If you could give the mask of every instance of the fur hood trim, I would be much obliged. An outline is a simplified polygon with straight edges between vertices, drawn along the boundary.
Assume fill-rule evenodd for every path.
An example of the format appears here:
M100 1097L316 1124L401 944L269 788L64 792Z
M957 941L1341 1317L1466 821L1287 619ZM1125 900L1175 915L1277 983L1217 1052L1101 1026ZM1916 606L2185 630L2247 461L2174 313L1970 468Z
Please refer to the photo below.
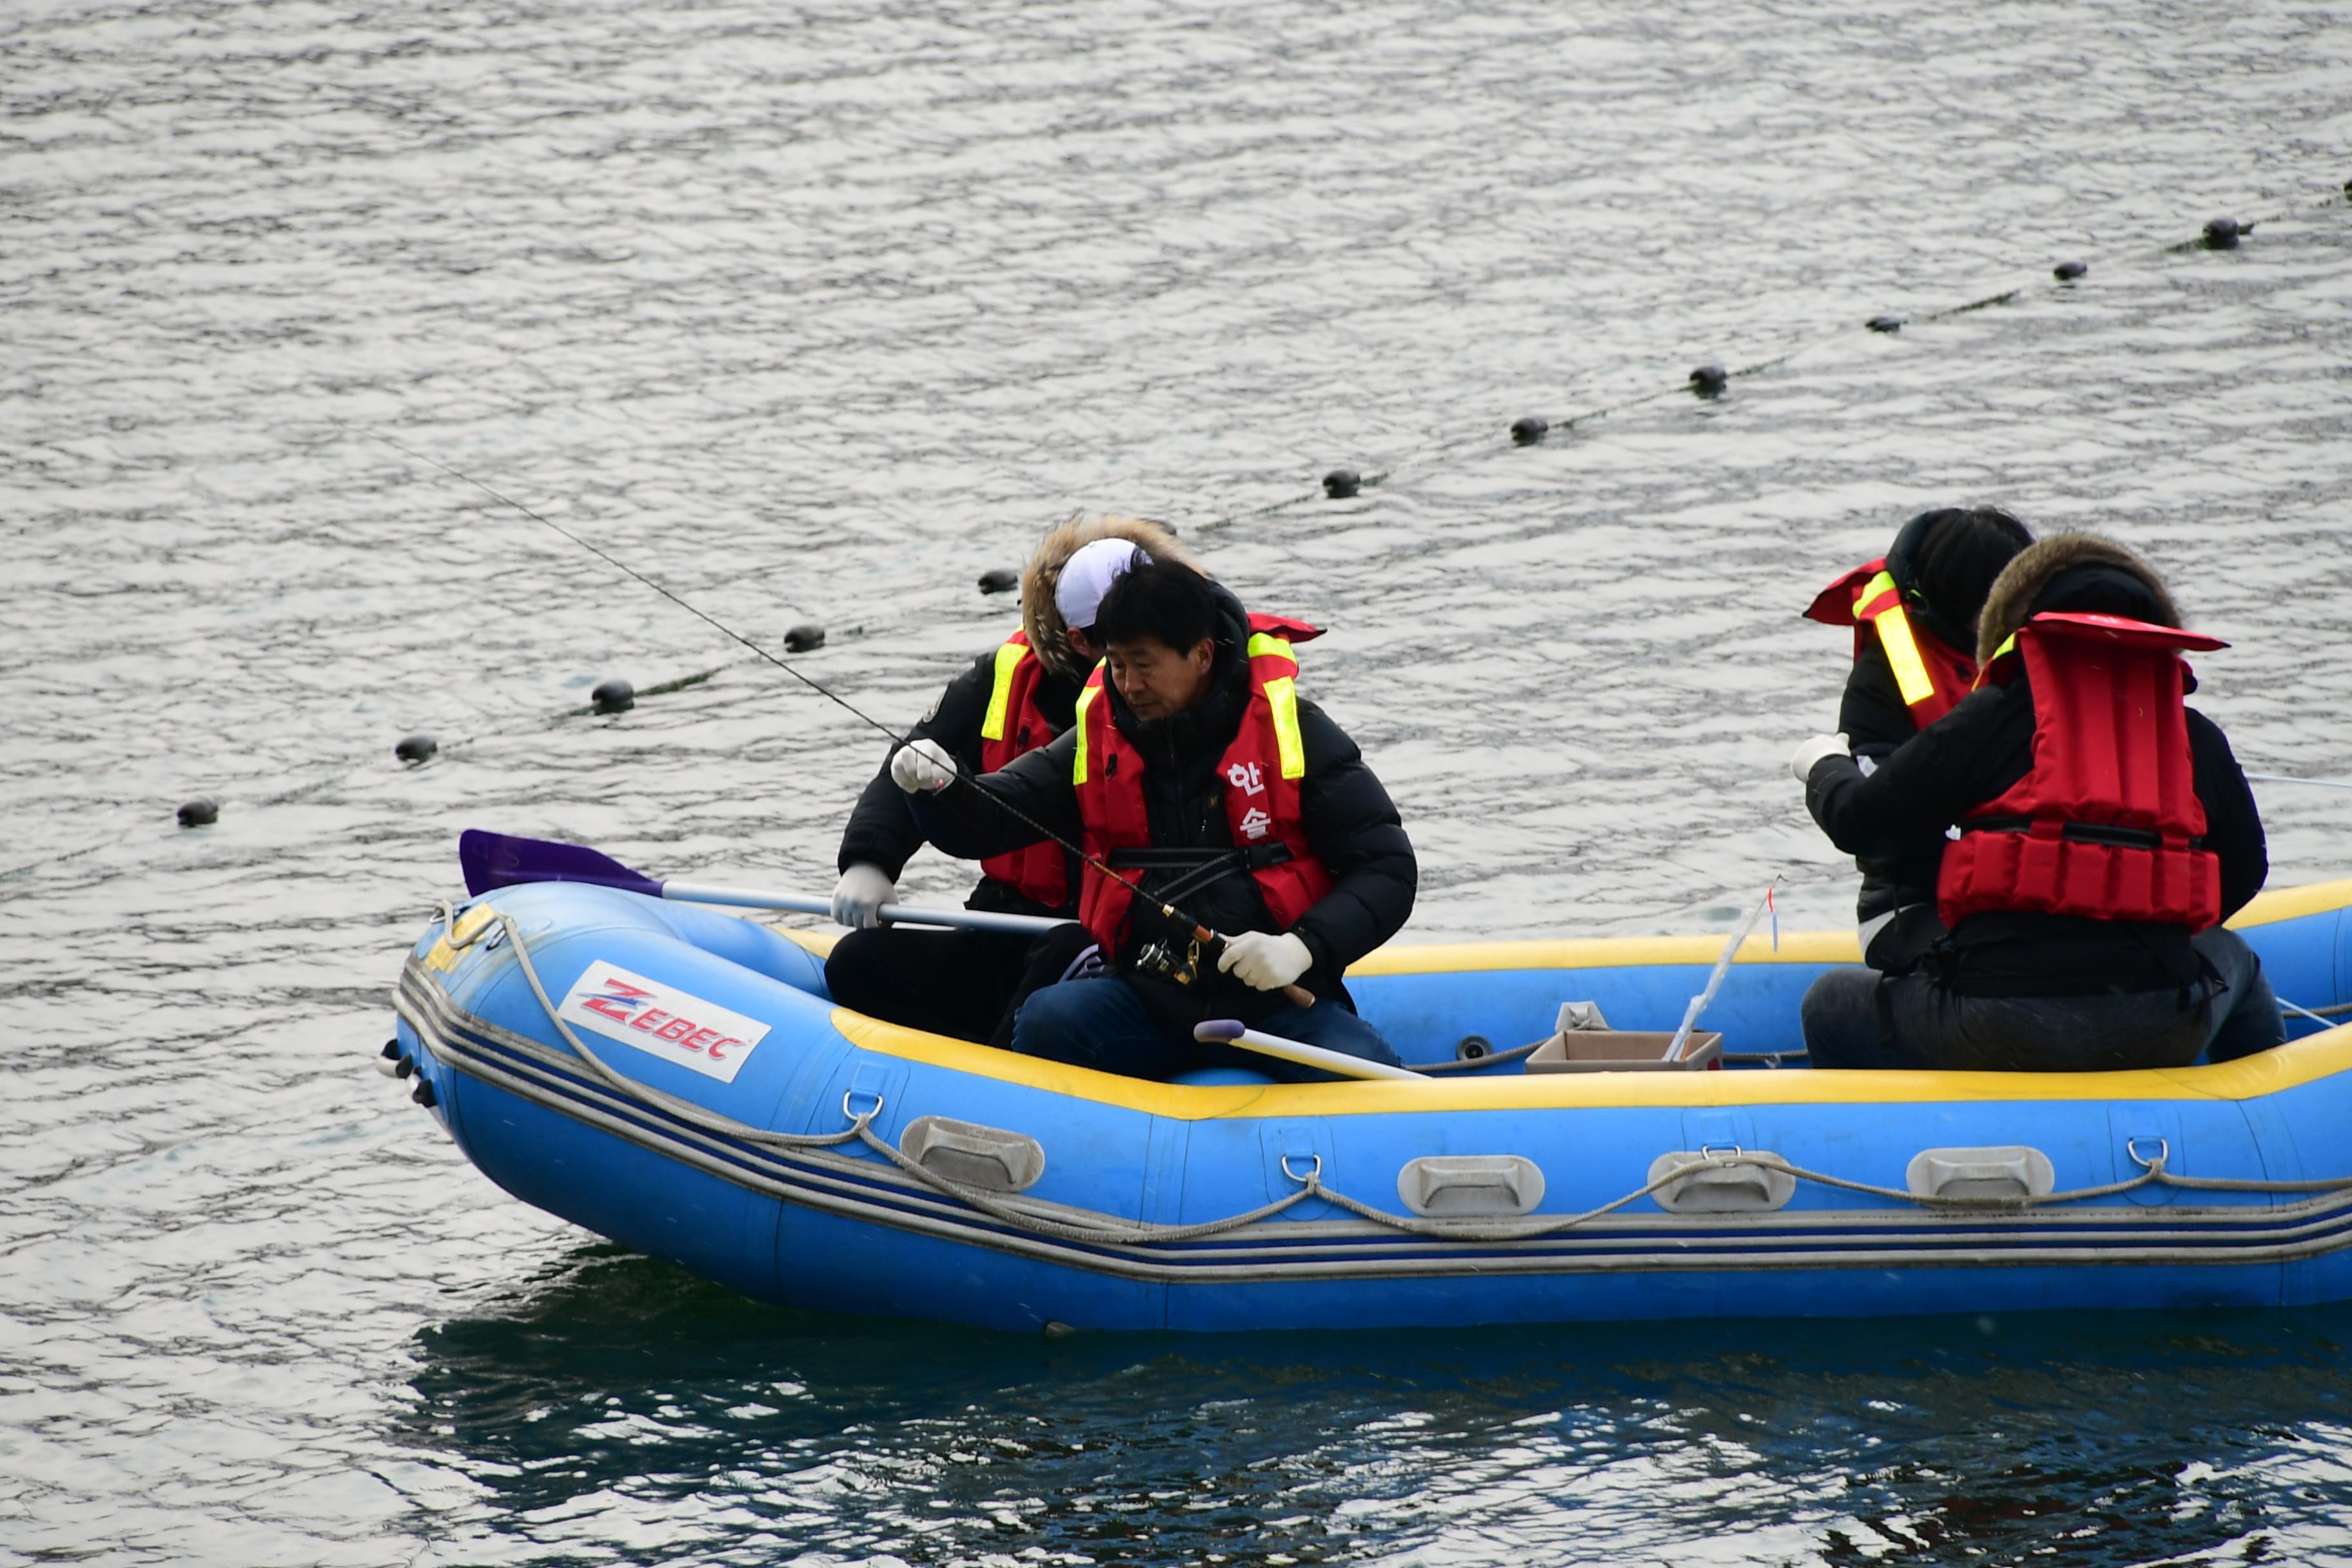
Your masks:
M2110 567L2130 575L2145 586L2160 613L2151 618L2177 629L2183 625L2178 607L2155 567L2124 546L2096 534L2073 531L2045 537L2012 558L1990 588L1979 621L1976 648L1979 667L1990 664L1996 650L2022 626L2038 597L2060 574L2076 567L2095 564Z
M1066 628L1054 598L1063 566L1079 548L1102 539L1123 537L1158 559L1198 567L1167 527L1150 521L1114 516L1087 517L1080 513L1052 529L1044 537L1023 573L1021 587L1022 624L1034 651L1048 670L1072 682L1082 682L1089 672L1070 649L1065 635Z

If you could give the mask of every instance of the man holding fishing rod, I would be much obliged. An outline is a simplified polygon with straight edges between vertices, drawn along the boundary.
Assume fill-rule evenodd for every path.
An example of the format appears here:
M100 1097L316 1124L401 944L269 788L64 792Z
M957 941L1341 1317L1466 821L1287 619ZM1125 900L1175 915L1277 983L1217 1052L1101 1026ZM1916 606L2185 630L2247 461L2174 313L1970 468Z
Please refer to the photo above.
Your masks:
M825 964L828 992L840 1004L888 1022L1001 1047L1010 1045L1013 1008L1030 991L1058 980L1092 940L1076 924L1048 934L883 925L879 910L897 898L896 879L926 838L902 792L892 784L887 758L857 801L841 841L832 916L853 930L835 945ZM907 739L937 742L970 775L996 771L1069 730L1076 700L1101 651L1086 638L1104 591L1137 548L1165 560L1190 562L1172 534L1156 522L1119 517L1074 517L1046 532L1021 575L1021 627L952 680ZM983 859L982 879L965 903L974 910L1032 916L1075 917L1078 902L1078 861L1059 844L1042 842Z
M1346 733L1296 690L1297 656L1276 622L1253 623L1235 601L1183 562L1142 558L1102 598L1091 636L1108 653L1076 699L1076 723L1050 744L974 777L936 740L918 739L894 753L889 771L933 845L965 858L986 858L1062 839L1083 847L1079 916L1108 958L1111 973L1040 989L1020 1006L1011 1042L1022 1053L1152 1079L1232 1063L1303 1078L1308 1071L1193 1039L1195 1024L1233 1017L1290 1039L1394 1067L1394 1049L1356 1014L1340 979L1345 967L1400 930L1414 901L1417 862L1392 803Z

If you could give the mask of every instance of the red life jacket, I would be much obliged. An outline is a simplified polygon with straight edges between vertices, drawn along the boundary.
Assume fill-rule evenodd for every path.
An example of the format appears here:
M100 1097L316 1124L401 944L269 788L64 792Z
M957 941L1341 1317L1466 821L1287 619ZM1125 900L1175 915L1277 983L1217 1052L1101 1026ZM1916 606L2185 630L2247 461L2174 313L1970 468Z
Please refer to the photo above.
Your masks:
M1979 912L2017 910L2207 929L2221 920L2220 858L2201 846L2208 820L2195 789L2183 700L2189 671L2179 651L2228 646L2209 637L2108 615L2053 612L2035 616L1995 657L1985 676L1999 685L2016 679L2021 655L2036 711L2031 770L2015 786L1969 813L1943 858L1938 888L1938 912L1948 928Z
M1024 752L1047 745L1058 733L1037 705L1036 693L1046 674L1024 631L1016 629L996 653L992 695L980 729L982 772L998 772ZM1048 841L982 860L982 873L1040 905L1060 910L1069 898L1066 852L1060 845Z
M1249 868L1278 928L1286 930L1331 890L1333 879L1306 840L1299 798L1307 766L1298 726L1294 643L1321 635L1319 629L1284 617L1253 615L1248 646L1250 698L1233 740L1218 761L1232 841L1240 849L1279 843L1288 850L1287 860ZM1108 863L1118 850L1150 847L1142 756L1119 731L1105 698L1105 667L1098 664L1077 700L1073 782L1083 826L1082 843L1087 854ZM1108 954L1118 951L1134 892L1128 884L1087 865L1082 871L1079 916Z
M1826 586L1805 613L1806 616L1822 624L1854 627L1854 656L1861 658L1874 632L1885 652L1902 698L1918 728L1923 729L1944 715L1973 689L1978 672L1974 658L1915 624L1905 611L1900 589L1882 559L1861 565Z

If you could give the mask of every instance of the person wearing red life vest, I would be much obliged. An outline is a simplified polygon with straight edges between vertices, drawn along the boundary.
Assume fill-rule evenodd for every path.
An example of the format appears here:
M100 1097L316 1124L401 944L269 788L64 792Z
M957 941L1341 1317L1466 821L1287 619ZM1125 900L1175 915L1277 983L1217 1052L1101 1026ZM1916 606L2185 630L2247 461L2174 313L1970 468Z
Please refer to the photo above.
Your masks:
M1076 840L1120 874L1117 879L1090 866L1082 872L1079 914L1108 958L1110 973L1040 989L1020 1007L1012 1039L1016 1051L1138 1077L1166 1079L1201 1068L1243 1065L1286 1078L1319 1075L1193 1039L1192 1026L1210 1018L1238 1018L1273 1033L1393 1066L1396 1053L1355 1011L1340 978L1346 966L1391 936L1411 912L1418 873L1412 850L1392 804L1353 743L1318 707L1297 695L1296 638L1288 623L1252 620L1232 596L1182 563L1151 561L1129 571L1104 599L1095 630L1108 655L1078 698L1074 728L1045 749L978 779L959 778L936 750L919 742L898 753L892 772L934 845L969 858L1003 853L1054 834ZM1311 994L1312 1006L1299 1006L1284 993L1293 984ZM1194 922L1223 936L1222 943L1195 941Z
M1838 726L1864 768L1874 767L1919 731L1944 715L1973 689L1978 671L1974 652L1978 616L1992 583L2009 561L2033 541L2019 520L1996 508L1937 509L1915 516L1899 530L1885 556L1852 570L1823 589L1805 613L1808 619L1853 629L1853 658L1842 699ZM1935 889L1946 839L1936 830L1885 857L1862 857L1857 919L1865 963L1883 973L1903 973L1916 964L1946 932L1937 915Z
M1013 1005L1037 984L1057 980L1090 941L1075 924L1044 939L998 932L880 926L878 907L897 899L896 880L926 839L902 793L890 782L887 758L858 800L840 844L833 916L853 929L837 942L825 964L829 993L843 1005L891 1022L983 1043L1009 1043ZM1022 574L1020 627L953 679L909 736L937 741L971 773L991 773L1067 731L1076 698L1101 651L1086 636L1108 584L1139 550L1160 559L1188 560L1174 536L1156 522L1117 517L1072 518L1046 532ZM1075 916L1077 904L1076 860L1058 846L1043 842L986 859L968 908L1030 915Z
M1816 981L1802 1003L1804 1034L1815 1067L1914 1067L1998 1070L2083 1070L2175 1066L2244 1056L2284 1040L2279 1007L2252 951L2219 923L2258 892L2268 872L2263 827L2247 783L2220 728L2182 701L2196 683L2183 655L2226 646L2188 630L2156 571L2121 545L2086 533L2043 539L2011 560L1990 591L1979 623L1980 688L1864 775L1843 736L1816 737L1792 759L1815 819L1841 849L1867 856L1945 826L1954 830L1937 876L1939 913L1949 932L1923 965L1901 975L1835 969Z

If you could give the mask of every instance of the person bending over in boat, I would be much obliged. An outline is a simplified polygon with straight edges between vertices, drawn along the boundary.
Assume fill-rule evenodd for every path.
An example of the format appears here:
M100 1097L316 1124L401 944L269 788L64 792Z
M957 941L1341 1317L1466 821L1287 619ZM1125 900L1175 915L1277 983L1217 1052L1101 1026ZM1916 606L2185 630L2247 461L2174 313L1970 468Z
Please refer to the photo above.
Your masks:
M1884 558L1860 565L1823 589L1804 615L1812 621L1853 628L1854 657L1842 700L1838 725L1861 767L1873 768L1969 695L1979 670L1974 654L1979 616L1991 584L2007 563L2033 541L2024 524L1999 508L1938 509L1916 515L1902 527ZM1903 973L1916 966L1945 932L1935 906L1937 879L1946 841L1939 826L1883 857L1862 856L1857 918L1864 963L1885 973Z
M984 777L961 782L937 742L919 741L897 752L891 769L934 845L967 858L1008 853L1059 834L1140 883L1144 896L1089 866L1082 871L1081 916L1108 958L1110 973L1040 989L1021 1006L1012 1039L1017 1052L1161 1080L1196 1068L1239 1064L1293 1079L1319 1074L1192 1038L1197 1022L1231 1016L1288 1037L1393 1066L1396 1053L1356 1012L1340 979L1346 966L1391 936L1410 915L1418 879L1414 852L1385 790L1340 727L1295 691L1296 657L1288 639L1252 626L1236 601L1181 562L1138 563L1104 598L1094 632L1108 651L1077 700L1075 727L1047 747ZM1192 921L1231 939L1221 944L1195 942ZM1294 983L1311 994L1312 1006L1299 1007L1283 991ZM1165 919L1161 900L1187 919Z
M1977 636L1982 687L1864 774L1841 735L1807 741L1792 760L1814 818L1842 850L1883 857L1927 832L1956 825L1937 877L1938 912L1949 931L1919 969L1895 976L1853 968L1825 973L1803 998L1802 1026L1814 1067L1908 1067L2008 1070L2065 1070L2183 1066L2208 1050L2220 1061L2278 1045L2284 1037L2278 1006L2254 953L2219 922L2253 897L2268 873L2263 831L2246 781L2221 729L2181 700L2195 684L2180 652L2225 646L2187 630L2157 572L2118 543L2072 532L2042 540L2012 559L1990 589Z
M1077 925L1045 938L991 931L881 927L878 910L896 897L897 877L925 839L903 793L891 783L887 757L859 797L841 841L832 916L853 930L836 944L826 963L826 985L836 1003L886 1021L975 1041L1008 1045L1014 1005L1037 985L1056 981L1091 941ZM1102 595L1139 549L1159 559L1187 560L1172 533L1150 521L1104 517L1068 520L1046 532L1022 574L1020 628L953 679L908 735L939 742L971 774L995 771L1069 730L1076 699L1101 652L1086 636ZM986 858L968 908L1041 916L1075 916L1077 910L1077 859L1055 844L1042 843Z

